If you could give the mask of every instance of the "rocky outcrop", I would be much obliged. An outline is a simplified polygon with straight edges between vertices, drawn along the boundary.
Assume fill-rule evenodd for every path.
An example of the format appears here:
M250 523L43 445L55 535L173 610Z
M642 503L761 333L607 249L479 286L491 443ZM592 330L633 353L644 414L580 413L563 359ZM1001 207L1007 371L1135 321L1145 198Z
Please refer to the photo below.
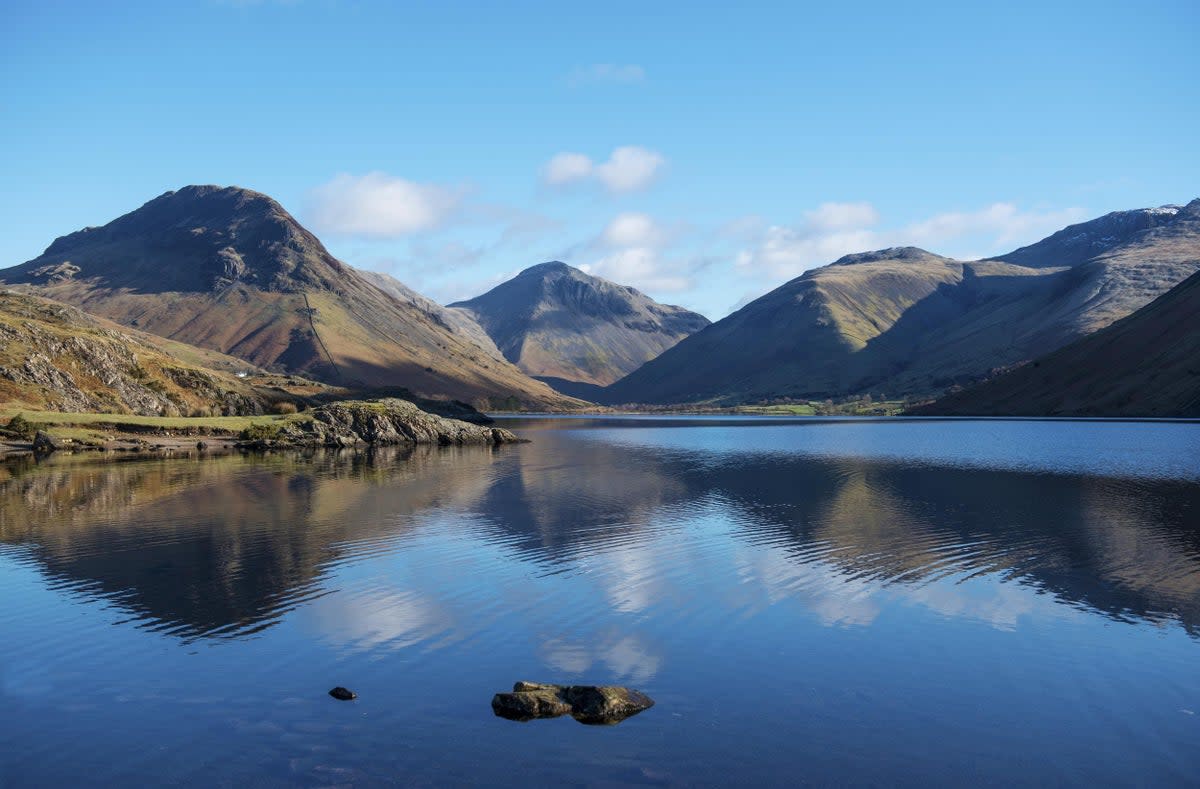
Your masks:
M515 684L511 693L498 693L493 697L492 706L495 715L511 720L526 721L538 718L553 718L569 714L579 722L592 725L614 725L653 706L654 701L639 691L619 686L594 686L580 685L568 686L520 681Z
M32 446L34 453L38 455L50 454L59 448L57 444L50 435L42 431L38 431L33 439Z
M0 386L11 392L20 391L19 401L37 408L68 412L109 412L156 416L180 416L196 411L234 415L255 415L264 413L264 401L254 391L213 370L199 368L134 336L108 327L103 321L73 308L16 292L0 292Z
M430 444L442 446L493 445L519 442L518 437L506 430L443 417L426 412L411 402L394 397L369 401L348 401L324 405L310 411L304 418L286 422L271 432L272 425L246 435L243 446L259 449L295 447L349 447L362 445L377 446L412 444Z

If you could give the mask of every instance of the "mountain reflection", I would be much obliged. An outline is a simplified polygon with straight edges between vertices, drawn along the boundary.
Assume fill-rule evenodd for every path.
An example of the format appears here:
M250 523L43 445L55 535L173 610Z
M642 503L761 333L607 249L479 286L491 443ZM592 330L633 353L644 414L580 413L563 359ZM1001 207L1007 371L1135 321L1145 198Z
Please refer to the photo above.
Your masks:
M779 453L726 455L614 444L542 428L531 434L535 443L498 450L452 449L105 463L53 462L8 467L0 484L0 551L36 565L53 582L113 601L150 627L188 638L243 635L270 625L296 606L328 591L328 569L340 561L396 545L419 527L421 514L450 514L458 529L538 573L581 572L594 560L604 561L607 604L615 613L637 614L705 589L701 571L690 566L689 541L700 541L693 525L716 513L730 528L722 559L730 570L759 581L772 599L797 598L828 623L868 624L885 597L898 595L950 617L972 615L1005 627L1036 603L1021 587L1049 595L1040 605L1086 609L1129 621L1178 621L1194 636L1200 627L1200 487L1192 483L830 459ZM372 609L368 638L405 643L446 626L439 604L402 585L318 608L331 631L350 625L338 605ZM655 659L629 634L615 628L596 644L549 638L542 648L548 664L572 671L592 664L653 666ZM980 602L955 591L959 581L979 576L995 578L996 596ZM657 554L651 544L672 546L669 555Z
M350 550L343 544L402 535L406 514L452 505L458 497L475 498L489 483L488 470L495 457L490 450L425 449L370 453L321 453L307 457L296 455L102 463L45 463L17 469L0 486L0 541L24 548L54 580L115 600L156 627L189 637L252 632L321 590L319 582L324 567Z

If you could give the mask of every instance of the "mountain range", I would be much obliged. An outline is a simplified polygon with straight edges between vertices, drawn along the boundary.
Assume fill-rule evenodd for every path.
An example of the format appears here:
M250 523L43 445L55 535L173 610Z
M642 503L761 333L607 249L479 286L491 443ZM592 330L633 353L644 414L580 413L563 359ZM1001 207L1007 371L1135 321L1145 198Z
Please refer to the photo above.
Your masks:
M1065 228L1041 241L988 260L960 261L908 246L854 254L800 275L716 323L557 261L535 265L478 297L443 307L384 273L360 271L334 258L316 238L267 195L236 187L190 186L163 195L105 225L62 236L37 258L0 272L10 289L0 307L8 352L0 358L0 396L59 407L153 411L220 409L224 396L249 397L239 410L261 407L231 373L241 368L298 373L350 391L403 386L415 397L469 400L485 408L578 409L586 402L724 405L768 400L844 398L865 394L921 399L957 391L933 407L948 413L1174 413L1192 407L1195 281L1171 290L1200 269L1200 202L1118 212ZM65 339L76 331L101 343L119 364L86 386L48 386L56 374L41 363L65 352L62 383L101 357L66 353ZM171 382L186 367L218 376L188 395ZM38 326L40 344L21 341L21 321ZM158 383L149 388L136 377L151 367ZM157 386L171 397L148 396Z
M533 266L476 298L451 304L450 308L478 324L505 357L530 375L560 386L590 393L621 378L662 353L687 336L710 324L706 317L679 307L660 304L636 289L593 276L558 261Z
M40 257L0 272L0 281L79 308L126 326L234 356L267 369L288 370L347 387L404 386L419 395L473 400L482 404L556 409L579 407L580 403L527 376L502 357L490 355L448 322L444 311L396 298L358 271L336 259L278 203L263 194L235 187L190 186L164 194L100 228L87 228L55 240Z
M992 259L962 262L908 246L845 256L832 264L807 272L684 340L606 389L601 399L609 403L736 403L774 398L819 399L873 393L895 396L936 395L953 386L977 382L996 370L1049 353L1138 309L1200 269L1200 199L1185 205L1117 212L1066 228L1037 243Z

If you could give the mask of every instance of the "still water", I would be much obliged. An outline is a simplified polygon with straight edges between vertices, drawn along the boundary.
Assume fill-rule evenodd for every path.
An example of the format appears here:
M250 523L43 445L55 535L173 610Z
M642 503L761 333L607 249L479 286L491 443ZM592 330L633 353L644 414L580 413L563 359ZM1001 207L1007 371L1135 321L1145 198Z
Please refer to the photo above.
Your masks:
M1200 778L1200 424L1148 422L545 418L504 421L532 443L495 449L434 449L101 462L70 457L0 466L0 786L651 785L1194 785ZM583 726L568 718L517 723L493 717L489 699L518 680L631 685L656 698L657 706L614 727ZM360 694L348 704L325 695L336 684Z

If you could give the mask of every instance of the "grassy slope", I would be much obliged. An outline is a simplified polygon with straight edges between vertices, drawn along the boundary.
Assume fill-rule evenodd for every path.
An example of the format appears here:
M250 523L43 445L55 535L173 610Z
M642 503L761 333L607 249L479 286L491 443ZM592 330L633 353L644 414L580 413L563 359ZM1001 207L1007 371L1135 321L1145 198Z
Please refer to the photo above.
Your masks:
M249 385L230 374L197 366L189 360L205 359L222 366L238 364L235 360L172 343L152 341L143 335L124 332L108 322L66 306L35 297L13 293L0 293L0 402L31 409L73 408L127 413L180 414L220 410L230 402L223 396L229 392L243 402L263 399Z
M915 409L915 413L958 415L1200 416L1200 327L1196 322L1200 312L1200 274L1196 274L1137 312L1048 355L980 385L949 396L930 405Z
M926 253L914 260L881 259L870 263L826 267L799 277L694 335L609 388L607 402L741 402L767 397L823 397L853 391L866 373L852 356L895 325L916 304L938 296L941 289L961 282L964 271L960 263Z

